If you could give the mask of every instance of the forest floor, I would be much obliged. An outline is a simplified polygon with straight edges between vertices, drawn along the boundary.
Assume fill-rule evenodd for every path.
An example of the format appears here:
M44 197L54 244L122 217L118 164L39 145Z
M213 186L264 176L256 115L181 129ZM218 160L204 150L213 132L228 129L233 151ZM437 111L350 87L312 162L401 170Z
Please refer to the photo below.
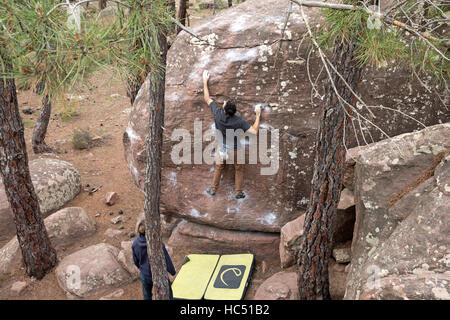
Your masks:
M81 175L82 186L99 187L99 190L91 195L85 189L64 207L82 207L97 223L97 231L94 235L84 239L78 243L60 250L58 254L59 259L88 246L104 242L109 243L119 248L121 241L128 241L134 239L129 237L129 232L135 232L136 216L143 211L145 196L134 184L125 161L122 137L127 125L131 105L122 81L113 77L112 73L102 70L92 76L87 87L79 91L66 94L54 105L46 139L47 144L58 150L58 154L35 155L31 148L31 137L34 125L39 113L40 99L32 90L18 91L19 109L32 108L34 112L30 115L21 113L25 128L25 137L28 151L29 161L41 157L56 158L67 161L75 166ZM57 283L55 272L51 272L38 282L30 279L22 268L14 273L7 281L0 282L0 299L51 300L59 300L68 298ZM257 261L252 279L249 285L245 299L252 299L258 287L265 279L282 270L279 261ZM72 144L72 138L76 129L86 130L101 138L90 149L76 150ZM124 294L117 299L124 300L142 299L141 281L137 280L122 287ZM113 225L110 220L118 215L119 210L123 211L123 235L117 238L109 238L103 234L109 228L118 229L120 225ZM10 297L11 284L17 281L27 281L28 287L20 297ZM193 252L182 251L173 248L172 257L176 270L180 269L185 256ZM104 204L104 195L110 191L116 192L120 197L117 203L111 207ZM191 14L191 23L194 24L203 18L212 14L212 10L196 11ZM111 290L100 295L91 297L88 299L98 299L116 290ZM295 271L295 266L283 271ZM0 247L4 246L8 241L0 242ZM112 211L114 215L108 215ZM163 241L167 243L167 238Z

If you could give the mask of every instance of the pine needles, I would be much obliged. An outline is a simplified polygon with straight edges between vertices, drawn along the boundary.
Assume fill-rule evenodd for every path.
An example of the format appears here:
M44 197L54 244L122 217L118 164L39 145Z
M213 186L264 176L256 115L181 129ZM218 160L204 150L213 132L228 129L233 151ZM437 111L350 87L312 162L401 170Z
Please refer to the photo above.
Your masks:
M168 34L171 13L168 9L168 0L123 0L121 5L111 2L109 6L117 6L117 18L107 22L98 19L98 12L85 9L80 6L67 6L59 0L1 0L0 5L0 44L4 57L8 57L14 68L8 75L1 70L1 75L13 77L34 85L40 84L42 95L48 95L52 99L71 88L82 86L92 72L100 68L110 67L125 79L130 75L140 74L144 79L148 72L158 74L163 65L160 60L160 52L157 39L158 29Z

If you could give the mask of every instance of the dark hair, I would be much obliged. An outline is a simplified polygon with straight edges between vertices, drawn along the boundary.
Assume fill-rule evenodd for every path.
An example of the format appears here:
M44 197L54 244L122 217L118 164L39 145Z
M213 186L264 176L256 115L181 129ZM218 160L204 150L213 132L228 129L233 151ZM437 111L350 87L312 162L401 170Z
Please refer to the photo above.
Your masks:
M230 100L228 100L224 108L225 113L227 116L228 117L232 117L236 112L236 105L234 101Z

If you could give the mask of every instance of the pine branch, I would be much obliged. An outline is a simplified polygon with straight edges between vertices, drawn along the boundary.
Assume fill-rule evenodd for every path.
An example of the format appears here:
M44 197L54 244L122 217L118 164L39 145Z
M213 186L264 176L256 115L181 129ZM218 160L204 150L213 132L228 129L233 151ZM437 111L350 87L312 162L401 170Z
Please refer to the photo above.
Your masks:
M443 47L450 48L450 41L439 39L426 32L421 32L410 26L404 23L394 19L388 17L384 14L379 12L375 12L367 8L360 7L352 5L340 4L329 3L318 1L316 1L290 0L300 6L325 8L337 10L362 10L367 13L391 25L401 28L414 34L419 37L423 40L437 53L446 61L450 61L450 59L440 50L434 45L431 41L440 43Z

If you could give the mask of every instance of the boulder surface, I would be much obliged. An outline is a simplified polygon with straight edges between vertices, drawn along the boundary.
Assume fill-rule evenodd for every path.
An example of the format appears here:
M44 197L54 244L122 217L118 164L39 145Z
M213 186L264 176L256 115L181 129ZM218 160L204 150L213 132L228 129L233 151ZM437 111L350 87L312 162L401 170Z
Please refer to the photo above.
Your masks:
M312 75L314 81L321 71L322 64L306 34L307 29L296 5L283 33L289 0L248 0L202 21L191 28L205 41L194 38L182 30L168 51L165 96L165 113L161 201L166 215L173 216L201 225L229 231L278 233L285 224L298 218L307 208L314 165L315 145L322 101L312 90L308 75ZM367 104L381 107L372 109L378 127L391 136L419 129L418 123L386 108L394 108L429 125L449 121L448 111L435 95L428 93L416 79L411 79L409 71L396 66L391 68L376 70L365 68L358 90ZM255 119L255 105L263 106L257 152L250 152L253 144L242 140L247 161L251 155L256 156L257 164L245 164L244 183L245 199L235 200L234 195L234 167L226 166L219 189L213 198L204 191L210 186L214 172L213 157L214 141L214 120L209 108L203 100L202 72L206 69L210 71L209 89L211 97L220 105L227 99L236 100L238 114L251 124ZM150 79L147 79L135 100L123 138L125 156L133 181L142 191L144 187L146 159L145 144L148 131ZM321 10L309 8L305 10L311 26L322 29ZM352 207L347 210L341 210L338 218L343 226L353 225L354 212ZM370 125L368 131L375 142L386 137ZM352 227L336 230L345 242L352 234ZM349 148L356 145L355 133L346 131ZM324 71L318 80L319 95L323 94ZM231 247L222 241L224 250Z
M53 247L57 250L69 245L76 243L81 239L93 235L96 231L96 222L90 217L86 211L81 208L75 207L70 207L61 210L51 215L44 220L48 235ZM0 250L0 277L6 276L21 264L22 258L18 240L15 236L2 248Z
M105 292L119 287L130 282L135 278L121 265L117 259L120 250L114 246L104 243L90 246L67 256L61 261L56 269L56 274L58 283L65 292L76 297L87 297Z
M450 142L448 138L450 131L450 123L428 127L420 131L402 135L369 146L360 152L356 158L354 183L355 189L356 221L352 246L352 258L345 299L441 299L448 296L450 244L450 215L450 195L444 192L450 188Z
M62 160L46 158L42 158L31 161L29 164L30 172L32 180L38 199L42 214L46 216L52 212L61 208L75 197L81 190L81 178L77 169L71 164ZM0 240L5 240L11 237L16 231L12 213L6 195L1 177L0 178Z

